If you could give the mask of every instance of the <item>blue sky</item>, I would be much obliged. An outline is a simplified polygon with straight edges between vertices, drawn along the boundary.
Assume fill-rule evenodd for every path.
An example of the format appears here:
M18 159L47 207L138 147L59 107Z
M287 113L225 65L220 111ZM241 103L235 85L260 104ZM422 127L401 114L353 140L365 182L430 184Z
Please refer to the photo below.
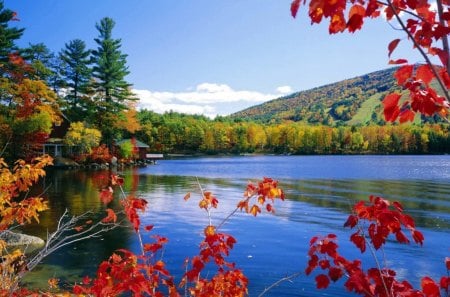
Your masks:
M383 19L370 20L360 32L349 34L328 35L327 24L311 25L304 6L295 20L290 15L290 0L130 0L4 0L5 7L17 11L20 21L13 25L25 28L25 32L19 43L23 45L42 42L57 53L72 39L83 39L89 48L95 48L94 38L99 35L94 25L103 17L112 17L116 23L112 37L122 39L122 51L127 54L130 73L127 78L140 98L140 107L160 112L169 110L209 115L226 115L283 95L324 85L389 67L387 53L388 42L396 38L404 38L392 58L406 58L413 62L421 61L411 48L402 32L393 30Z

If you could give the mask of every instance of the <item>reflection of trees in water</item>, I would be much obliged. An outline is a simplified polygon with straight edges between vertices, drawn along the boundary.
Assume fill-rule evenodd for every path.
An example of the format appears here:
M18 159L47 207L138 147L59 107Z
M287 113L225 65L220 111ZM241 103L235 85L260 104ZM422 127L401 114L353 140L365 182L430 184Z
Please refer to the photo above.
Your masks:
M378 180L373 181L365 180L305 180L301 181L289 181L284 187L287 193L287 198L296 201L300 201L322 207L334 209L347 213L351 210L351 206L357 201L362 200L368 200L370 195L380 196L391 201L399 201L403 206L406 212L415 219L417 226L431 228L450 229L450 185L446 183L419 181L400 181Z

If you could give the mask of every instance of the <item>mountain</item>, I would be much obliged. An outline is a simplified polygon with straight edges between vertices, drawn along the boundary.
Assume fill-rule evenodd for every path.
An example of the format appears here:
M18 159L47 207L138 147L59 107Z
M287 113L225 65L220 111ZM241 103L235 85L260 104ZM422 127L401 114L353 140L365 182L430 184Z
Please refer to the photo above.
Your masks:
M382 115L381 102L385 94L399 89L393 74L397 68L394 67L334 83L304 91L298 92L260 104L230 115L234 119L250 120L265 123L279 122L288 120L298 122L329 125L344 124L352 125L359 124L363 124L371 122L376 123L382 121Z

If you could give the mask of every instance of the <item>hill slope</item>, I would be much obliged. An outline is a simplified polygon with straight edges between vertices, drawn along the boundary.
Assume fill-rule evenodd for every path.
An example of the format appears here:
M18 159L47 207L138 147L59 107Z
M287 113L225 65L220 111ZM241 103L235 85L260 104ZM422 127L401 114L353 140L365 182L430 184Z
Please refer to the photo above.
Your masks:
M380 104L386 93L398 89L393 74L396 68L390 68L319 87L309 90L299 92L251 107L236 113L230 115L231 118L257 121L262 123L285 121L283 120L300 121L313 124L318 123L328 125L334 125L340 123L352 125L357 124L364 124L370 122L378 122L382 118Z

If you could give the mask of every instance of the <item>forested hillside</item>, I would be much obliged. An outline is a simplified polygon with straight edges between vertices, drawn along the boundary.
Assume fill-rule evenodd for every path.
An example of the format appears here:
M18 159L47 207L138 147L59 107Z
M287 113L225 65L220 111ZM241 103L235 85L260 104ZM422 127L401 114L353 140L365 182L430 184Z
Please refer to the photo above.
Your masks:
M383 120L380 107L381 101L386 93L398 89L396 82L393 76L396 68L390 68L330 84L305 91L298 92L243 110L230 116L234 119L240 119L252 120L267 123L280 122L286 120L315 124L334 125L339 124L356 124L381 123Z

